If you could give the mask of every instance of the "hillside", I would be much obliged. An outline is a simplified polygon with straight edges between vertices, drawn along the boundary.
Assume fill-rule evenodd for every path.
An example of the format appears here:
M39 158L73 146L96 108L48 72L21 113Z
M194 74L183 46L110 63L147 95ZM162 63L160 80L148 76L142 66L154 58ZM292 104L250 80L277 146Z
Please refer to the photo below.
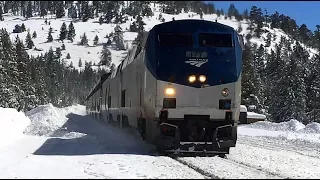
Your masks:
M51 46L54 50L65 44L66 50L62 51L62 59L66 60L68 65L72 62L77 69L80 57L82 61L92 62L98 64L101 56L102 44L107 42L106 35L114 32L115 24L99 24L99 18L90 19L86 22L74 21L70 18L63 17L58 19L53 15L48 15L43 18L36 16L26 19L25 17L17 16L8 13L3 15L5 21L0 21L0 27L6 28L8 32L12 32L15 26L24 23L27 29L29 29L31 34L35 31L37 34L37 38L33 39L36 48L40 48L44 51L39 51L32 49L26 51L31 55L36 56L46 52ZM144 27L147 32L155 25L162 23L158 18L160 13L165 20L165 22L172 21L172 17L176 20L185 19L201 19L198 14L193 12L181 13L177 15L173 15L160 12L159 4L150 3L153 8L153 17L143 17ZM240 33L246 37L249 32L247 29L250 21L246 19L239 22L234 17L225 19L225 16L217 16L217 14L203 14L203 20L214 21L233 27L236 31L241 24L242 30ZM275 50L274 45L280 42L281 36L282 36L289 40L291 38L281 30L276 28L272 29L266 27L262 27L266 31L262 33L260 38L254 37L250 39L250 42L258 46L266 44L267 33L270 32L274 41L271 42L271 46L267 48L270 54L271 48ZM61 26L64 21L68 28L68 24L73 21L76 34L75 39L73 43L67 40L63 42L57 40L59 36ZM135 20L132 16L125 15L129 18L127 22L120 25L123 30L123 38L129 49L132 42L136 37L138 33L128 31L129 27ZM110 49L112 57L112 62L117 66L126 55L127 50L115 50L111 45ZM89 42L89 46L83 46L77 45L83 33L86 33ZM28 31L20 33L10 33L11 40L14 40L17 34L24 42ZM46 43L50 26L53 28L53 42L47 42ZM93 45L93 40L96 35L99 37L99 44L96 46ZM316 50L308 48L311 58L316 52ZM65 59L68 52L72 59ZM46 17L51 24L45 24Z

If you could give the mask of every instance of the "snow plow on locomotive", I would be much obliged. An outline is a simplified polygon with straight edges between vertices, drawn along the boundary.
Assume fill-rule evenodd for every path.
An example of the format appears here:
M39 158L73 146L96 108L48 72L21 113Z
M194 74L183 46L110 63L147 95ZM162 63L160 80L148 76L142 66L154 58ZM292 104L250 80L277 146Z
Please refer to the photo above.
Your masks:
M144 33L143 39L133 46L124 60L120 63L115 71L103 76L100 81L93 89L87 98L87 112L104 121L113 122L124 128L128 127L137 129L144 140L157 146L160 152L175 153L195 153L228 154L230 147L236 146L237 134L237 127L240 110L241 84L242 56L243 44L242 39L233 28L214 22L202 20L179 20L156 25L148 33Z

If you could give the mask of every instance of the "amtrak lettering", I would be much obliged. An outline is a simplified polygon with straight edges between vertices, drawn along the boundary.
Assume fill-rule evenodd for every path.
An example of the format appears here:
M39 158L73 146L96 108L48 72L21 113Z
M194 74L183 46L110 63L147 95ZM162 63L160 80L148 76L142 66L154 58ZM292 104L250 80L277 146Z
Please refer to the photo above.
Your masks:
M190 59L189 60L184 62L187 63L191 65L193 65L197 67L201 67L204 64L208 62L208 59L207 52L200 52L190 51L186 51L186 57Z

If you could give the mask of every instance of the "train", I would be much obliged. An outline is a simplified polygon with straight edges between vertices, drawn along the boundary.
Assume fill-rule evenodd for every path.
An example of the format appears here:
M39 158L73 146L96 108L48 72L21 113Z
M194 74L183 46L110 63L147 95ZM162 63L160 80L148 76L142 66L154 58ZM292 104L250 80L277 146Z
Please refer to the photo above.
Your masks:
M237 128L239 120L241 96L242 53L244 49L243 38L232 27L212 21L187 19L167 22L156 25L148 32L144 32L140 40L133 44L127 55L113 72L102 75L99 82L94 86L86 98L86 110L88 114L99 120L114 124L122 128L134 129L141 138L148 143L154 144L159 152L168 154L177 153L204 153L222 156L230 153L230 148L236 146L237 136Z

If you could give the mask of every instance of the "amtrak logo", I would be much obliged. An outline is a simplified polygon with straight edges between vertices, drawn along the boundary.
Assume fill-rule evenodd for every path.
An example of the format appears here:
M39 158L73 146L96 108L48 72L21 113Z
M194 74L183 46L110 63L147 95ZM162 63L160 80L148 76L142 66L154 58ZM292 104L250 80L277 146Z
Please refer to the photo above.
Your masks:
M201 67L204 64L208 62L208 56L207 52L188 51L186 51L186 57L190 59L189 60L184 62L187 63L191 65L193 65L197 67Z
M196 66L196 67L200 67L204 64L208 62L208 59L189 59L189 61L185 61L185 63Z

